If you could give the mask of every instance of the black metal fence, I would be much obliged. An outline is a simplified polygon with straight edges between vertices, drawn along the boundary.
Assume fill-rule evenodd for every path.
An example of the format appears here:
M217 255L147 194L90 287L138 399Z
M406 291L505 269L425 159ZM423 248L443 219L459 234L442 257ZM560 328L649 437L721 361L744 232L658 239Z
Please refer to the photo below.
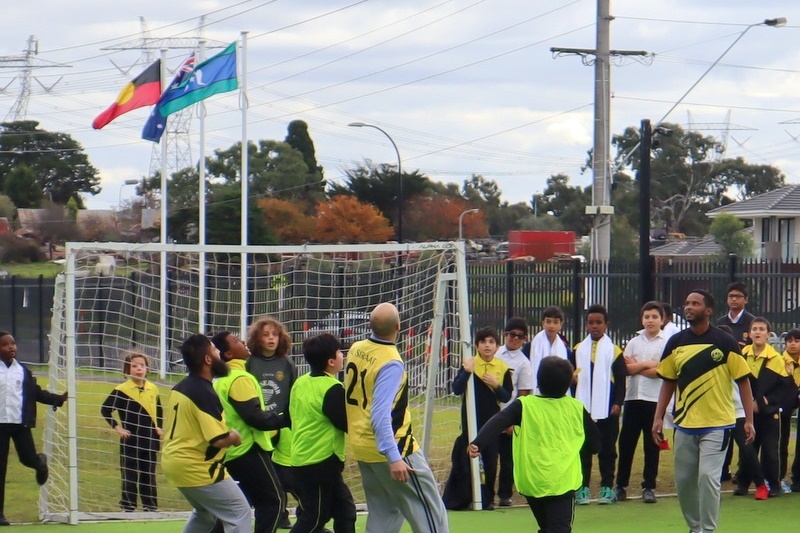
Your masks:
M544 307L557 305L565 312L564 332L573 344L584 336L583 310L592 303L607 303L610 315L609 334L620 344L640 329L639 312L641 304L638 262L612 262L605 264L569 260L558 262L520 262L474 263L467 265L472 328L490 325L501 329L509 316L521 316L527 319L533 332L537 330ZM748 311L769 318L778 334L800 324L800 262L781 263L739 259L733 256L726 260L660 259L652 261L655 299L671 303L679 315L684 298L692 289L701 288L711 291L717 301L716 316L725 313L726 286L733 280L743 281L749 289ZM29 362L46 363L54 287L53 279L27 279L13 276L0 279L0 329L12 332L17 341L19 358ZM352 285L345 280L327 298L344 302L346 308L357 300L361 309L365 309L363 298L348 298L345 288ZM112 303L116 287L106 286L98 280L97 289L110 292L100 301ZM189 280L174 280L175 288L169 291L181 295L180 283L197 287ZM226 320L217 317L207 321L221 326ZM179 295L172 304L183 308ZM253 294L267 294L254 285ZM295 286L302 280L290 279L288 285ZM155 291L158 282L154 278L150 281ZM301 320L293 316L284 316L290 321ZM391 278L374 281L393 283ZM272 312L265 301L264 312ZM259 306L255 298L250 304ZM236 312L230 320L237 321Z

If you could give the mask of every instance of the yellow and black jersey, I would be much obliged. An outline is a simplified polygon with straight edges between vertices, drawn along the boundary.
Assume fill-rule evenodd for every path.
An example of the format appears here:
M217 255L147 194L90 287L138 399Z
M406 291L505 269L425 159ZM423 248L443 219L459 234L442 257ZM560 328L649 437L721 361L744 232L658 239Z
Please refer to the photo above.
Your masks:
M753 393L760 414L774 414L778 412L784 400L788 395L792 395L792 389L796 389L793 379L786 367L786 363L780 353L769 344L765 345L759 354L755 355L755 345L746 345L742 350L742 354L745 358L750 368Z
M226 450L214 447L213 443L230 435L224 418L223 407L210 381L200 377L190 375L177 384L171 391L166 409L167 421L164 430L164 443L162 451L162 468L168 482L175 487L194 487L210 485L225 478L226 474L222 462Z
M711 325L703 335L696 335L690 328L675 334L668 340L661 360L658 366L658 375L663 379L677 382L674 416L675 425L686 430L698 430L731 427L735 424L735 416L731 380L739 380L750 375L749 367L739 351L738 343L728 334Z

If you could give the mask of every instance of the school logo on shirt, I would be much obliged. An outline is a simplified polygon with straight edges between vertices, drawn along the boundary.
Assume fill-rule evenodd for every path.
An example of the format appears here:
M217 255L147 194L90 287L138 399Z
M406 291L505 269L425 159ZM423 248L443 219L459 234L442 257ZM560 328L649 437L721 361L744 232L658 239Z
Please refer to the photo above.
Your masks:
M745 341L747 341L749 337L748 334L748 332L743 332L742 335L742 339Z
M722 361L722 360L724 356L723 352L720 349L716 348L711 352L711 357L713 361L718 362Z
M285 373L282 371L277 371L275 375L275 379L278 381L283 381L285 376Z

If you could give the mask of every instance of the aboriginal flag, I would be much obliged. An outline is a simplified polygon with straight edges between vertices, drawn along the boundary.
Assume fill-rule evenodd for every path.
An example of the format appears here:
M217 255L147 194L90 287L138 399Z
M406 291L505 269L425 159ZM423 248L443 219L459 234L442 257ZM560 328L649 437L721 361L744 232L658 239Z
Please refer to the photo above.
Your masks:
M117 117L134 109L155 104L158 102L161 92L161 73L160 60L157 60L125 86L119 94L115 102L107 109L95 118L92 124L94 129L101 129Z

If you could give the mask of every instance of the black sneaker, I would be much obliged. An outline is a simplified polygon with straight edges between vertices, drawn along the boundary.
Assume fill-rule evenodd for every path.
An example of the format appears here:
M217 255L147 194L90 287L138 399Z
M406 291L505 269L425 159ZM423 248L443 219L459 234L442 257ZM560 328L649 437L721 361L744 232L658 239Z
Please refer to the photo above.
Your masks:
M628 500L627 499L627 492L626 488L622 487L617 487L615 491L616 493L616 498L619 502Z
M512 503L512 498L508 497L509 498L499 498L499 506L504 507L508 507L512 506L513 502Z
M482 509L488 511L493 511L495 510L495 506L494 503L491 502L483 504Z
M642 501L647 504L656 503L657 499L653 489L645 488L642 493Z
M49 469L47 463L47 458L45 454L38 454L39 464L35 469L36 473L36 481L39 486L43 485L47 482L49 475Z
M747 496L749 491L747 487L737 486L733 491L733 495L736 496Z
M782 492L779 485L778 487L774 488L771 487L769 490L768 495L769 498L774 498L779 497L782 493Z
M0 514L0 526L9 526L11 525L9 521L6 519L4 515Z

